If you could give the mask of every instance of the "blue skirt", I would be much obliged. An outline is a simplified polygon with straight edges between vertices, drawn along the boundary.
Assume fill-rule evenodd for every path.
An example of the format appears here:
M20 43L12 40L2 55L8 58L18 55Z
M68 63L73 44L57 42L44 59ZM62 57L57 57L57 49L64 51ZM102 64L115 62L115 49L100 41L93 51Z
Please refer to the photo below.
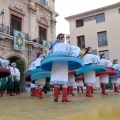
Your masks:
M118 74L114 75L110 75L109 78L116 78L120 77L120 71L116 70L116 73Z
M43 78L50 78L51 74L50 72L43 70L41 68L37 68L31 71L30 72L31 78L31 82L33 82L34 84L35 80Z
M98 65L88 64L90 65L85 65L83 66L79 69L78 70L76 73L76 76L82 75L84 73L88 71L95 70L95 72L102 72L106 71L106 68L104 66Z
M30 70L29 72L28 70L25 74L25 81L31 82Z
M40 68L47 71L51 71L53 61L54 62L63 62L61 61L66 62L68 62L68 70L72 70L79 69L82 65L81 59L77 57L69 56L64 53L57 52L55 53L50 54L52 55L47 56L43 59L40 67L42 67Z

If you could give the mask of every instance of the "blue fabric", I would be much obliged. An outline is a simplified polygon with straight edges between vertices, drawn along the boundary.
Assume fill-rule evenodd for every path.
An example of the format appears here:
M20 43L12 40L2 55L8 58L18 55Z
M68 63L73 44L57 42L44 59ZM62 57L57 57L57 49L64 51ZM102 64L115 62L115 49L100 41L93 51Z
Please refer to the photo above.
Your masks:
M56 44L60 42L62 40L57 39L59 40L54 41L56 42L51 43L49 49L50 49Z
M110 75L109 78L116 78L120 77L120 71L116 70L116 73L118 74L114 75Z
M97 72L105 72L106 70L107 69L103 66L101 65L97 65L90 64L82 66L79 70L78 68L78 71L76 73L77 76L81 75L85 72L89 71L94 70Z
M27 71L25 74L25 81L26 81L30 82L31 80L30 71Z
M68 64L68 70L72 70L79 69L82 65L81 59L77 57L69 56L64 53L60 52L62 53L59 52L55 52L57 53L52 53L51 55L47 56L43 59L42 59L41 63L41 67L40 65L41 69L48 71L51 71L53 61L54 62L63 62L61 61L66 62L67 60Z
M37 68L35 69L31 71L30 70L31 80L33 82L38 79L43 78L50 78L51 74L50 72L43 70L41 68Z

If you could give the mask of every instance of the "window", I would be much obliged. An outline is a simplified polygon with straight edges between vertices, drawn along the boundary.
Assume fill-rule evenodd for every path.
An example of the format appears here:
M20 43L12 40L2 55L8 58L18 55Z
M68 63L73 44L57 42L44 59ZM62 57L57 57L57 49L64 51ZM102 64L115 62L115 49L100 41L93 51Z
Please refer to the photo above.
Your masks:
M95 20L96 17L95 16L91 16L90 19L90 21Z
M89 17L85 17L87 18L84 18L84 22L88 22L89 21Z
M98 34L98 46L107 46L108 45L107 40L107 34L105 30L104 32L100 32L96 33Z
M96 17L95 16L92 16L84 18L84 22L86 22L95 20Z
M16 17L18 16L11 15L11 25L10 23L11 28L16 30L21 31L22 29L22 18Z
M42 44L42 41L45 40L46 40L46 33L47 35L46 31L47 31L45 28L39 27L39 43Z
M109 51L107 50L102 50L104 51L99 51L99 55L101 55L103 52L106 56L106 59L110 60L109 59Z
M80 20L76 20L76 27L80 27L85 25L84 24L83 19L78 19Z
M102 14L100 14L96 15L96 23L104 22L105 20L105 16L103 12Z
M93 49L95 50L92 50L92 54L97 55L97 49Z
M84 35L82 36L78 36L77 39L77 46L81 48L79 49L84 49L85 47L85 39Z
M40 0L38 1L45 5L45 0Z

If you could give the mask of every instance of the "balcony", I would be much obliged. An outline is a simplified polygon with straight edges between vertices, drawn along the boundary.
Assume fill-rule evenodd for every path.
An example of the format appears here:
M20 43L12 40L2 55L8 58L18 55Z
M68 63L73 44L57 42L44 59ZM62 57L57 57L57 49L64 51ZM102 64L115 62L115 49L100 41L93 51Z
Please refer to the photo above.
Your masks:
M0 24L0 32L13 36L14 36L14 31L15 29L11 27L10 27ZM24 32L25 37L26 38L24 39L29 41L29 35L25 33Z

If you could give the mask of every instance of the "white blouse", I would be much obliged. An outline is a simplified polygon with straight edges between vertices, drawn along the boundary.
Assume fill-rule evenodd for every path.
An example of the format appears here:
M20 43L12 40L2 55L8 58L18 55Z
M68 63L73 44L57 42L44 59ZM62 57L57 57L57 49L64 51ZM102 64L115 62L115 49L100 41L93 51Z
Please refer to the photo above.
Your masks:
M37 58L35 61L35 67L40 66L41 62L41 60L44 58Z
M106 67L112 67L112 64L110 60L104 59L100 59L100 61L99 65L102 65Z
M85 57L84 55L82 59L83 63L84 64L96 64L100 62L100 60L99 56L91 54L86 54Z
M50 51L49 49L48 55L55 52L61 52L65 53L70 56L74 56L77 57L80 53L80 48L76 46L66 43L58 43L54 45Z
M117 70L120 71L120 64L113 64L113 66L112 67Z

